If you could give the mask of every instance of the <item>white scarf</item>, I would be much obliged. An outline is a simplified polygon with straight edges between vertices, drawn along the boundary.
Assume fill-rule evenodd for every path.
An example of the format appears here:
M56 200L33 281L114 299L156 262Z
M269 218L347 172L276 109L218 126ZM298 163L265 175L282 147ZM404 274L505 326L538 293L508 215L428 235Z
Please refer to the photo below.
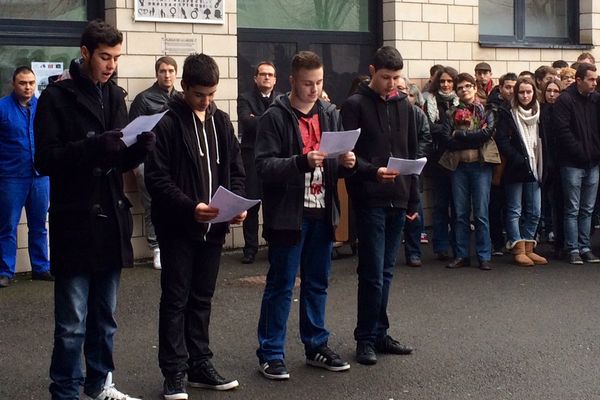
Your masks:
M541 179L543 164L541 142L539 135L539 125L540 107L538 102L536 100L536 104L530 109L526 110L519 106L511 108L511 113L518 129L518 132L527 152L530 167L536 180L540 181Z
M437 96L439 95L442 100L449 103L454 107L458 106L459 102L458 96L453 91L448 94L445 94L440 90L437 95L433 94L427 97L425 105L426 111L430 121L433 123L437 123L440 119L439 110L437 104Z

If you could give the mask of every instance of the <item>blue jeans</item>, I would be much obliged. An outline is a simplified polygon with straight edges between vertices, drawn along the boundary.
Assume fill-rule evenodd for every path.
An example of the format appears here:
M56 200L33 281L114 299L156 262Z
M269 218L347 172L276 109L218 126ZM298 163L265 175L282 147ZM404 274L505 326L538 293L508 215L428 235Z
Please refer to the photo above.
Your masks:
M84 385L84 392L90 396L97 395L104 383L107 373L114 370L113 357L113 339L117 326L114 316L117 299L117 292L120 280L120 268L91 273L84 272L73 275L57 275L54 288L55 304L55 321L54 344L50 369L50 378L52 382L49 388L53 400L78 400L80 396L80 387ZM82 352L85 359L85 378L81 363Z
M478 162L466 163L461 162L452 175L452 183L453 197L456 214L455 230L456 234L456 258L468 258L470 251L470 226L471 206L472 204L476 236L476 253L479 261L489 261L491 257L491 241L490 237L488 211L492 173L492 165L482 164Z
M262 300L258 331L258 343L257 355L261 363L285 358L284 350L288 318L290 310L296 275L299 267L301 279L299 321L300 336L307 352L327 343L330 332L325 328L325 316L328 281L331 266L332 228L322 220L303 218L301 241L293 245L269 244L268 255L270 266L267 276L266 285Z
M406 214L405 210L393 208L359 208L355 210L357 223L358 249L358 286L357 325L354 331L355 340L359 341L374 342L386 336L389 325L387 308L390 286L393 276L395 261L401 245L401 237Z
M593 212L598 188L599 174L599 168L596 166L589 169L582 169L570 167L561 167L560 172L564 195L564 228L565 244L566 250L571 253L586 252L591 249L590 244L591 217Z
M424 215L421 198L419 201L417 208L418 214L418 218L412 221L408 220L405 221L404 229L405 253L406 262L408 262L410 258L421 258L422 254L420 240L424 225Z
M455 250L455 237L454 226L455 214L452 195L451 177L445 176L437 176L433 177L433 188L434 198L433 202L432 223L433 227L432 238L432 247L434 253L447 253L451 248L454 254Z
M0 276L13 277L16 269L17 237L17 228L23 207L25 207L28 229L28 249L32 271L36 273L48 272L50 266L48 252L48 244L46 223L49 201L49 177L32 177L30 178L0 178Z
M520 240L535 240L537 230L541 214L541 189L538 181L534 182L518 183L507 184L505 187L506 199L505 214L506 212L506 224L507 240L512 244ZM521 222L521 214L523 214L523 218Z

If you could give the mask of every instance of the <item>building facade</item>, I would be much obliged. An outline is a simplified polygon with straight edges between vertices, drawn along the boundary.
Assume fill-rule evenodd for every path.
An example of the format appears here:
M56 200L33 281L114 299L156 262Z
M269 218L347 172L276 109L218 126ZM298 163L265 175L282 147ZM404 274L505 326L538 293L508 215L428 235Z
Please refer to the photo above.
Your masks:
M0 0L0 95L8 94L12 71L16 66L35 63L37 75L44 75L44 69L67 67L71 59L78 56L79 35L88 19L103 18L117 27L124 33L123 54L119 62L118 82L129 94L129 101L154 81L154 61L163 54L171 55L182 65L186 55L193 51L206 53L214 57L219 65L221 76L216 103L236 121L236 94L250 88L256 62L265 59L274 60L278 68L278 91L288 90L289 61L296 51L310 49L321 55L325 63L325 88L334 102L340 104L347 96L352 78L358 73L366 73L369 60L374 50L383 44L396 46L405 58L405 76L422 83L429 79L429 68L434 64L450 65L462 72L473 72L474 65L483 60L490 64L495 78L507 72L534 71L538 66L562 59L571 64L583 50L598 56L597 46L600 42L600 0L317 0L302 2L293 0ZM134 250L137 258L149 256L143 230L143 212L133 176L127 175L127 191L134 205ZM23 217L18 232L18 271L29 271L26 243L27 228ZM229 248L243 246L241 227L233 227L225 245Z

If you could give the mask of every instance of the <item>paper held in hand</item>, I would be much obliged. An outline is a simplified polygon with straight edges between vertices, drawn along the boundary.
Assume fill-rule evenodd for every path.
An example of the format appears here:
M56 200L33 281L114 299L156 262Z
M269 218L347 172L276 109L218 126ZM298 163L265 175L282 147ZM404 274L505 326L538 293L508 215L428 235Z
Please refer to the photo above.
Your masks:
M137 142L137 136L142 133L147 131L151 131L160 120L166 113L168 111L164 111L164 112L157 114L145 116L140 116L136 118L132 121L125 127L122 130L123 135L122 140L128 147Z
M319 147L319 151L327 153L327 158L334 158L353 150L361 131L360 129L355 130L332 132L326 131L322 132L321 139Z
M411 175L415 174L420 175L428 159L425 157L415 160L404 159L398 158L390 157L388 162L387 169L399 172L400 175Z
M259 203L260 203L260 200L253 200L247 199L235 194L220 185L210 201L209 206L219 209L218 216L208 222L213 223L228 222L238 215Z

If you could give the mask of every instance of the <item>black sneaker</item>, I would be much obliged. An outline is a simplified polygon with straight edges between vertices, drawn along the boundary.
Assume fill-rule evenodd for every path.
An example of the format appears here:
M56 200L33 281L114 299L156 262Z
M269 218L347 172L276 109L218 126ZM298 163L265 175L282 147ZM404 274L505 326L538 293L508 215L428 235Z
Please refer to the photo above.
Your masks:
M375 350L380 353L389 354L407 355L412 353L413 349L410 347L402 344L387 334L383 339L377 341L375 345Z
M377 358L373 344L363 341L358 341L356 349L356 361L361 364L366 365L373 365L377 363Z
M581 265L584 263L579 253L570 253L569 256L569 263L575 265Z
M306 363L309 365L326 369L330 371L338 372L347 370L351 367L349 363L341 359L341 357L327 346L328 345L324 345L312 351L306 353Z
M0 276L0 288L3 288L8 287L11 285L12 281L12 279L8 277L4 276Z
M284 380L289 379L290 376L283 361L284 360L272 360L260 364L260 371L266 378L274 380Z
M53 281L55 280L53 276L49 271L44 271L46 272L42 272L38 273L32 272L32 280L47 281Z
M188 372L188 385L195 388L202 388L223 391L233 389L240 385L237 380L231 380L223 378L215 369L210 360L205 360L190 368Z
M584 262L591 263L600 263L600 259L590 251L588 251L586 252L581 254L581 258Z
M188 394L186 393L185 382L185 372L179 372L176 374L171 376L167 376L164 381L163 388L163 396L165 400L188 400Z

